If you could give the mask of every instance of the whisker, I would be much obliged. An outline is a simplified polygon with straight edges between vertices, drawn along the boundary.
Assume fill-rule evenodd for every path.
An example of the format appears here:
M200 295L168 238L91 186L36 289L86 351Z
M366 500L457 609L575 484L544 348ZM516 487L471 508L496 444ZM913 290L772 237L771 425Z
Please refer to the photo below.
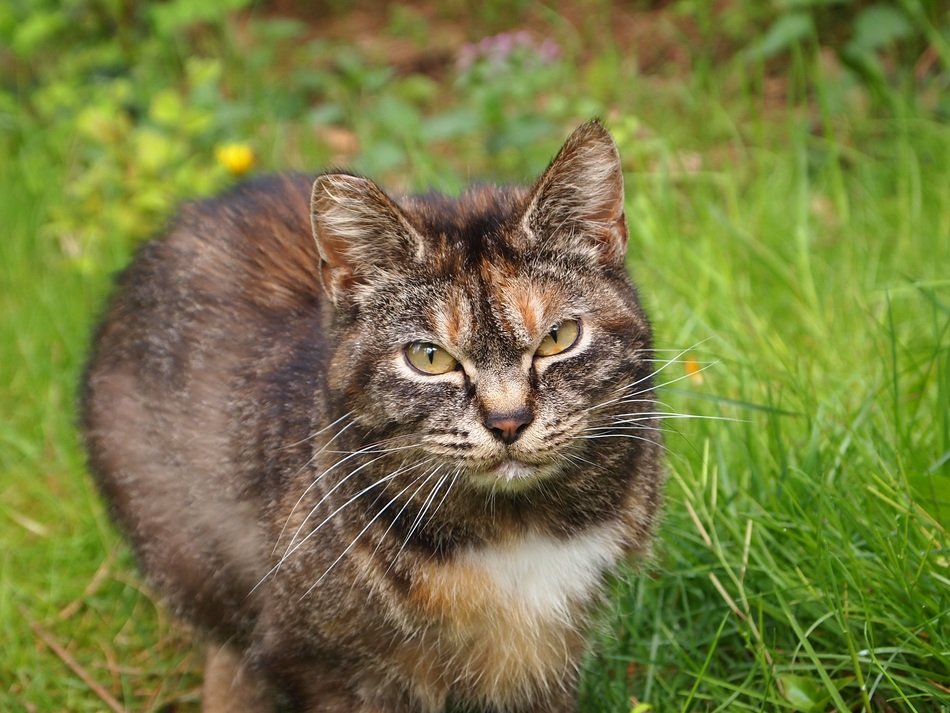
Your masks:
M685 350L680 348L653 348L648 351L657 352L673 352L684 353L687 351L694 351L703 344L709 341L713 337L706 337Z
M342 416L315 432L298 441L286 445L281 447L281 450L288 449L302 444L315 438L351 415L354 411L349 411ZM347 428L355 422L351 422L329 440L328 443L337 437Z
M565 453L564 456L568 458L573 462L581 462L592 467L596 468L597 464L577 454Z
M611 422L620 424L625 423L634 423L643 422L656 419L660 420L669 419L689 419L714 420L736 422L747 422L746 420L731 417L697 414L690 414L674 412L634 412L623 414L613 414L609 417L615 420Z
M691 373L684 374L675 378L652 386L648 389L645 389L634 394L630 394L630 396L638 395L647 391L655 389L658 390L680 381L694 377L698 374L719 364L718 360L706 364L695 371Z
M449 485L438 504L430 515L424 527L428 527L431 523L433 519L446 500L450 492L457 481L461 473L461 466L458 466L450 477Z
M651 386L634 394L626 394L627 391L657 375L681 356L685 354L695 347L691 347L680 351L671 359L667 360L659 367L655 369L649 374L619 388L620 396L605 401L590 407L581 410L580 413L596 410L630 396L635 396L655 388ZM698 373L707 367L706 366L694 373ZM692 375L688 374L680 378L686 378Z
M291 477L294 478L307 467L314 462L319 455L324 452L326 448L348 428L355 423L351 421L342 428L319 449L314 453L310 457ZM298 506L302 499L306 494L308 490L305 490L295 503L287 517L276 540L271 555L275 554L286 530L287 524L293 516ZM337 423L353 412L349 412L338 419L331 424L304 440L309 440L314 437L325 431L331 426ZM298 444L304 442L299 440Z
M386 446L389 444L407 439L416 439L421 443L425 436L424 434L416 433L407 433L405 434L398 434L375 441L360 448L356 451L340 450L327 450L326 452L337 454L343 454L361 452L368 448L376 449L377 452L384 452L390 449L395 450L400 450L404 446Z
M272 554L276 553L279 544L286 530L287 525L295 514L301 502L315 485L326 475L338 466L360 454L360 451L357 451L335 462L322 472L316 476L300 495L292 507L290 512L286 518L279 535L275 542ZM293 479L306 468L313 463L320 454L320 450L311 456L292 476ZM362 450L369 450L369 446Z
M665 407L670 410L663 412L667 413L673 412L672 407L669 403L653 398L627 398L626 397L613 400L603 405L623 404L625 408L633 404L644 404L653 407ZM611 418L619 414L609 412L604 414L596 414L595 419ZM641 412L625 412L618 415L634 415ZM641 392L630 396L638 396Z
M651 432L682 435L680 431L674 429L655 426L651 427L647 427L639 425L613 425L611 426L603 426L586 428L580 433L597 433L617 431L636 431Z
M315 461L320 454L327 452L334 454L339 454L344 453L350 456L353 456L368 452L374 449L380 443L371 443L355 451L327 451L325 447L337 437L335 436L330 441L311 455L305 463L293 473L292 479L298 475ZM314 479L314 483L335 467L340 463L345 462L349 458L345 458L335 463ZM309 490L309 487L301 495L294 507L296 507ZM338 435L355 422L351 422L336 435ZM291 513L292 516L294 510Z
M696 348L694 347L696 346L681 350L674 356L669 359L661 360L661 366L657 368L649 374L623 387L626 390L631 388L655 376L671 364L676 363L679 358Z
M378 443L372 446L372 452L377 453L389 453L404 450L408 447L416 447L423 444L419 443L416 443L410 446L393 446L386 448L379 447ZM357 451L335 450L328 450L324 452L341 455L367 452L362 448ZM388 439L392 441L396 439Z
M389 525L380 537L372 554L375 556L384 542L386 537L392 529L399 518L412 501L412 499L425 484L429 479L442 466L436 466L436 468L429 470L425 475L426 479L406 501L392 519ZM409 486L399 493L384 507L380 513L386 510L407 488L419 480L418 476Z
M253 593L266 579L277 572L281 565L322 528L327 523L340 512L372 489L390 481L402 473L409 471L426 464L433 459L428 459L399 469L379 479L362 489L333 511L296 544L285 553L281 558L261 579L249 593ZM406 490L423 475L420 475L407 486L400 493ZM379 517L380 511L374 520Z
M406 537L406 543L421 522L428 508L434 500L436 495L448 477L448 473L441 476L436 482L432 489L424 501L419 513L414 520ZM433 474L441 469L441 464Z
M339 562L343 559L354 546L361 537L387 509L389 504L385 508L381 509L363 528L350 543L310 587L301 595L300 600L306 597L314 588L318 586L327 575L335 566ZM433 472L426 476L424 481L413 493L407 501L408 503L429 480L435 474ZM398 497L422 476L419 476L396 495Z
M371 444L361 449L353 452L336 462L315 478L299 496L285 522L285 527L292 517L303 498L327 475L339 465L360 455L373 454L381 454L352 471L334 485L330 490L325 493L318 503L311 508L311 513L307 515L298 527L291 539L291 547L314 510L330 495L353 475L364 468L394 452L416 448L418 444L413 444L401 447L397 447L379 450L374 447L378 444ZM280 533L284 533L284 527ZM276 552L276 542L274 551Z
M637 436L633 434L625 433L606 433L602 434L580 435L575 437L576 439L583 440L591 440L607 438L629 438L649 443L662 449L668 453L673 453L668 448L661 443L641 436Z
M672 358L670 359L642 359L641 361L645 362L668 363L666 364L679 363L709 364L714 363L713 361L700 361L690 358L682 359Z
M357 467L341 479L320 498L300 524L291 539L288 549L293 546L296 539L314 511L334 492L355 474L367 467L387 456L388 451ZM325 477L339 465L360 455L378 453L370 447L359 450L337 461L314 479L304 490L295 503L285 522L285 527L292 517L303 498Z
M633 397L639 396L646 393L664 388L670 385L691 377L719 363L717 362L712 362L690 374L685 374L676 378L657 384L653 384L641 390L612 399L606 401L583 410L582 412L589 411L602 408L615 403L639 403L646 402L663 403L652 399L634 399ZM644 379L642 379L624 388L625 389L630 388Z
M449 474L445 474L437 481L423 503L420 509L400 547L393 559L387 571L392 567L406 546L424 517L435 495L444 483ZM441 464L432 475L440 469Z

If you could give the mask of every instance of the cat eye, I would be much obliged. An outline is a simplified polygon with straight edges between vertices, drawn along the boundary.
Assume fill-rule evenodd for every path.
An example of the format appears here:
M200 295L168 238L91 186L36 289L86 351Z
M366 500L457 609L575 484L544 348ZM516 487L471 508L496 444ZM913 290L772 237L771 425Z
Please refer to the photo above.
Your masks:
M576 343L580 334L580 325L577 320L567 319L551 327L550 331L542 340L536 351L536 356L546 357L558 354L565 351Z
M418 341L410 343L405 349L406 358L414 368L426 374L438 375L454 370L458 365L458 361L447 351L434 343Z

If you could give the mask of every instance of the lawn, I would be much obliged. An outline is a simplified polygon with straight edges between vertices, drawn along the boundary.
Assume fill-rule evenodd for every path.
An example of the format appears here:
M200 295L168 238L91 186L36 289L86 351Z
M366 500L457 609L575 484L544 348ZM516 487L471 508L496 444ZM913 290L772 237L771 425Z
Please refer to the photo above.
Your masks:
M616 581L583 679L583 711L950 711L950 86L950 17L937 1L823 3L574 2L557 5L491 0L470 11L449 0L387 6L330 2L290 15L293 2L232 0L143 4L81 0L13 0L0 8L0 493L0 711L198 711L202 654L143 586L88 477L74 428L76 386L92 326L115 273L140 241L159 230L179 202L223 189L246 173L346 165L395 190L457 190L473 180L525 181L540 171L572 128L595 115L603 118L623 153L630 232L629 265L656 328L664 407L685 417L665 421L669 476L665 516L652 561L635 565Z

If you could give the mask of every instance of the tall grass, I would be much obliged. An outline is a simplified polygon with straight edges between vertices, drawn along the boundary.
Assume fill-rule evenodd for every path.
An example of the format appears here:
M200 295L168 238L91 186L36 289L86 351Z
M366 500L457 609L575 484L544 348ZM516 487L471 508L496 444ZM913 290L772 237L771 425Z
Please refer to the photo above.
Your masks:
M785 117L783 148L742 147L746 177L730 171L693 179L672 201L641 201L629 215L642 251L631 261L658 318L659 341L687 349L711 366L662 392L673 411L736 417L741 421L685 421L667 439L671 476L668 513L651 576L634 576L617 588L618 609L605 634L587 690L594 709L617 710L632 695L660 710L937 710L947 701L949 576L946 527L950 517L947 461L950 347L947 141L943 126L902 118L855 129L873 130L878 140L845 162L822 159L825 140L806 134L799 119ZM670 364L671 380L683 372Z
M580 30L548 11L543 25L566 52L560 62L540 68L524 58L499 75L464 75L449 65L439 77L398 76L342 44L306 44L298 27L271 23L267 32L197 37L203 54L226 53L228 63L195 62L193 46L145 47L127 88L94 72L83 96L48 109L56 72L18 70L6 85L17 101L0 103L0 207L4 228L0 253L0 710L102 710L110 697L129 710L197 710L201 655L142 586L84 471L73 427L75 387L90 328L115 270L126 261L135 241L158 228L181 196L210 191L230 180L213 159L213 144L229 138L251 143L264 167L311 167L337 161L340 149L324 137L327 125L352 129L360 148L342 158L397 188L463 185L473 178L526 179L541 168L571 127L599 112L618 137L627 172L630 266L654 321L661 355L679 355L660 371L661 397L671 412L718 417L666 421L669 471L666 514L652 561L635 565L617 581L584 676L584 711L799 710L940 711L950 695L950 237L950 136L924 94L900 88L877 100L803 41L780 65L718 61L711 50L696 49L695 74L640 75L624 47L595 37L607 21L593 12ZM176 97L195 112L188 129L163 123L163 108ZM111 125L82 104L136 108L129 126ZM130 144L109 143L108 131L123 131ZM161 139L164 154L136 154ZM778 99L765 89L777 80L783 89Z

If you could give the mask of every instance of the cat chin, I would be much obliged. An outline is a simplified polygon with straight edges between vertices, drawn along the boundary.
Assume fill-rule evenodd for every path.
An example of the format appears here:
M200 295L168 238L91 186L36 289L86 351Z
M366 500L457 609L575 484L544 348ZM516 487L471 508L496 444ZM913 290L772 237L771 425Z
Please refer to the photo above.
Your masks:
M493 467L473 473L471 479L476 485L498 491L518 492L529 489L558 472L561 468L556 464L549 464L535 465L508 458Z

